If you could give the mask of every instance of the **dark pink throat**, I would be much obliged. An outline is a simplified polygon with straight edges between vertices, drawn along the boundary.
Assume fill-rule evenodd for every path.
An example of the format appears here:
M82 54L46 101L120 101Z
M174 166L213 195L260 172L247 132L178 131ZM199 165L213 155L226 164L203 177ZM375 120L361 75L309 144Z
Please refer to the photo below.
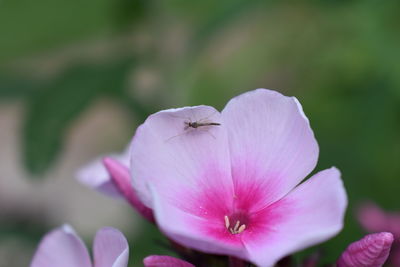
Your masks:
M224 223L226 228L230 233L234 235L243 233L249 225L249 218L246 212L234 212L234 213L227 215L224 216Z

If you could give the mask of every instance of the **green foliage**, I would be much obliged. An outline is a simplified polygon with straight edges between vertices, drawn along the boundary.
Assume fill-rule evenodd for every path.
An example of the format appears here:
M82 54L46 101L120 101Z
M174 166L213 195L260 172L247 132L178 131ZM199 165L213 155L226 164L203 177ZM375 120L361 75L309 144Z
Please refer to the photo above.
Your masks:
M125 30L126 27L132 26L132 24L135 24L148 14L145 13L150 9L151 1L141 0L116 0L113 4L115 26L116 30Z
M31 79L23 78L16 76L18 75L12 74L0 73L0 101L5 101L7 100L28 97L36 90L39 82L35 80Z
M25 160L27 168L34 174L40 174L47 169L57 156L59 151L62 146L63 138L71 124L94 100L106 94L114 94L118 95L122 93L124 88L127 73L131 64L124 62L123 63L100 66L76 66L67 70L54 80L45 85L30 98L23 131L24 151Z

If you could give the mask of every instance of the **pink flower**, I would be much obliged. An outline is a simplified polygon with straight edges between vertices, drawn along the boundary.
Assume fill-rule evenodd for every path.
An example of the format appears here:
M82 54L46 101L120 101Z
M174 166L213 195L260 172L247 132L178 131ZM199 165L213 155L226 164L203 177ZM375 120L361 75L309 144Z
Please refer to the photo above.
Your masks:
M364 203L358 210L357 214L357 218L363 228L369 232L373 232L386 231L393 233L396 239L400 239L400 213L390 213L386 212L376 205L372 203Z
M390 249L394 239L392 234L387 232L382 232L365 236L364 238L349 245L345 251L341 256L337 262L337 267L378 267L382 266L385 262L389 255Z
M357 218L359 222L366 231L371 232L382 232L386 231L392 233L394 237L394 241L392 247L388 262L394 266L400 266L400 213L390 213L383 210L374 203L364 203L358 210L357 214Z
M92 267L126 267L128 263L129 251L128 243L122 233L113 228L107 227L100 229L97 233L93 245L94 264L92 265L89 254L83 242L70 226L65 225L50 232L42 239L31 263L31 267Z
M129 149L120 155L114 155L108 156L102 159L97 159L95 160L78 171L77 178L80 182L100 192L110 196L124 199L140 214L145 218L151 222L154 222L153 211L141 203L132 187L129 168Z
M89 254L83 242L75 232L69 225L63 225L47 234L41 241L32 261L30 267L121 267L125 267L128 265L129 249L127 241L122 233L116 229L109 227L102 228L96 234L93 246L94 264L92 265ZM146 257L143 261L145 267L166 267L170 266L183 267L194 267L193 265L183 260L168 256L153 255Z
M153 114L138 129L131 145L131 174L136 192L144 204L153 210L158 225L166 235L180 244L208 253L229 255L250 261L261 266L270 266L286 255L329 239L341 230L347 200L339 172L335 167L320 172L298 185L316 166L319 150L308 120L296 98L284 96L274 91L263 89L258 89L233 98L220 113L209 105L166 110Z

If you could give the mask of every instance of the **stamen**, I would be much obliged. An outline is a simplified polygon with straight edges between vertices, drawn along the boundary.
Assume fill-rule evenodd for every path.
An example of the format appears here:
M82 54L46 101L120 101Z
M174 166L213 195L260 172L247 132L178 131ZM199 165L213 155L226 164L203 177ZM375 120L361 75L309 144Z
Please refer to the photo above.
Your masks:
M235 225L233 229L235 231L233 232L237 232L240 224L240 221L238 220Z
M225 215L224 217L225 223L226 228L229 229L230 224L229 217Z
M246 228L246 225L244 224L240 226L237 232L238 234L243 232Z
M228 231L232 234L239 234L243 232L246 228L246 225L241 223L238 219L233 227L229 227L231 226L229 217L226 214L224 217L225 226Z

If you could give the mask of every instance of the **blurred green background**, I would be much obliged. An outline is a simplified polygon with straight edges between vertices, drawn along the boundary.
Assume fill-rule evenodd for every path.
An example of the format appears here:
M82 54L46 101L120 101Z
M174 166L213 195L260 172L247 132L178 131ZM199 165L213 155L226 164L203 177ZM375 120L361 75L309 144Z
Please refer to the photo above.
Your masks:
M74 174L78 168L99 155L123 150L138 125L151 113L166 108L200 104L212 105L221 110L229 99L243 92L260 87L275 89L287 95L295 95L302 103L320 145L320 159L316 171L335 165L341 170L349 197L349 206L344 230L337 237L323 245L326 262L332 262L350 242L360 238L363 232L354 220L354 208L364 200L373 200L386 209L399 210L400 167L400 1L348 0L251 1L247 0L194 1L176 0L165 1L143 0L36 0L0 0L0 154L0 266L27 266L37 244L43 234L71 218L73 225L89 245L100 223L121 228L132 244L130 266L140 266L143 256L156 253L169 253L163 246L160 234L131 211L125 204L91 192L75 181ZM64 199L50 208L46 205L58 197L53 189L68 182ZM98 202L114 205L92 213ZM117 210L129 215L122 217L107 214ZM86 126L96 120L95 127ZM36 203L35 196L44 197ZM91 207L86 201L94 201Z

